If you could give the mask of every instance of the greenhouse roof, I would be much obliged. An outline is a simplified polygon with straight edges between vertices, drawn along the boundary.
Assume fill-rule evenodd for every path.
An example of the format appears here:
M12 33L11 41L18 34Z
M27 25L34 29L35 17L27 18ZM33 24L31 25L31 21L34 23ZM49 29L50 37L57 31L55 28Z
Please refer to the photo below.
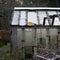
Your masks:
M46 8L40 7L27 7L29 8L25 7L15 7L14 10L11 24L13 26L31 26L29 27L34 26L60 26L60 8L50 8L46 7L48 8L44 7Z

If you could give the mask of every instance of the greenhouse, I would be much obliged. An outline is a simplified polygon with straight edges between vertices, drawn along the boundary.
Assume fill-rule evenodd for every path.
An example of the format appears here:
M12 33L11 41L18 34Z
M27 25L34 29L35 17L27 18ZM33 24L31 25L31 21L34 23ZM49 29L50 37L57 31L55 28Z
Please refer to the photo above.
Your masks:
M28 59L33 60L54 60L58 58L60 58L60 54L57 53L60 53L60 8L53 8L43 7L45 8L39 7L34 8L36 7L27 7L29 8L25 7L15 7L13 12L12 15L12 19L11 24L12 34L11 39L12 45L11 50L13 51L11 51L13 55L13 59L16 60L30 60Z

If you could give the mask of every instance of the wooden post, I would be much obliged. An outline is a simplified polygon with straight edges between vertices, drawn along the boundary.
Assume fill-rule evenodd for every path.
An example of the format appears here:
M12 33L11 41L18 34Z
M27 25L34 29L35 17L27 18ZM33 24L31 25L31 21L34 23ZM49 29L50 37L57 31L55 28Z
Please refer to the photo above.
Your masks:
M50 46L49 43L50 45L50 40L49 33L50 35L49 28L46 28L47 33L46 42L46 47L48 50ZM48 20L49 25L52 25L50 19L48 12L46 10L46 13Z

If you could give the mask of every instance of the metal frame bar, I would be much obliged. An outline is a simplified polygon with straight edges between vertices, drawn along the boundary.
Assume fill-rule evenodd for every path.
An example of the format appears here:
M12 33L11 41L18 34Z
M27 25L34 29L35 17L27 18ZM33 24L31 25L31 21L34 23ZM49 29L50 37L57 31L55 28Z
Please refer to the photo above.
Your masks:
M59 53L60 52L59 49L59 41L60 33L60 29L58 29L57 41L57 52Z
M46 47L49 48L50 48L50 43L49 45L50 40L49 33L50 35L49 27L46 29L47 33L47 41L48 39ZM50 17L47 11L46 12L49 24L50 25L52 25L50 21ZM47 47L47 45L48 45L48 46Z
M48 20L49 25L51 25L50 18L48 12L46 10L46 13Z
M34 28L34 36L35 44L36 44L34 48L34 56L37 52L37 44L36 33L36 28Z
M38 26L39 25L41 24L38 22L40 22L39 19L38 11L36 11L37 15Z
M60 26L44 26L40 25L36 26L37 25L33 26L29 26L25 25L25 26L14 25L10 25L11 27L15 27L15 26L19 28L23 28L21 27L28 28L35 28L33 27L40 28L49 28L47 27L54 28L60 28Z
M26 60L25 59L25 30L26 29L22 28L22 37L23 35L22 42L22 59Z
M18 24L19 25L21 14L20 16L21 12L20 10L19 13Z
M26 25L28 25L28 11L26 11Z
M42 44L42 28L40 28L40 45L43 45ZM39 46L41 47L43 46Z
M52 7L53 8L49 7L14 7L14 10L46 10L44 11L49 10L55 10L53 11L57 10L56 11L60 10L60 8L56 8Z
M56 11L58 18L59 16L59 22L60 20L60 16L58 12L59 11Z

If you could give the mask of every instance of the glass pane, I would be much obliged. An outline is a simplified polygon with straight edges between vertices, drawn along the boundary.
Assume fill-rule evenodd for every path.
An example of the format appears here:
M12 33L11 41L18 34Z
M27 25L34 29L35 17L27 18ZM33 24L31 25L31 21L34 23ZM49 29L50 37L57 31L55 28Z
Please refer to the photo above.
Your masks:
M54 23L54 25L59 25L60 27L60 22L58 17L56 17Z
M48 11L49 16L52 15L57 15L56 11Z
M60 25L60 22L58 17L55 17L54 21L54 25ZM57 15L56 11L48 11L49 16ZM58 13L59 13L59 12L58 11Z
M12 25L18 25L18 21L19 15L19 11L14 11L14 13L12 21Z
M60 14L60 12L58 11L59 16Z
M20 24L18 25L26 25L26 11L21 11L20 18L20 23L19 21Z
M45 11L38 11L40 23L42 26L43 24L44 17L48 17L47 16Z
M39 18L39 22L42 26L43 25L44 19L45 18L46 18L45 23L45 25L49 25L48 19L47 16L46 11L38 11L38 18L37 16L37 12L33 11L28 11L28 14L27 12L26 14L27 11L14 11L14 14L12 20L12 25L18 25L18 24L23 26L26 25L26 20L28 20L28 25L34 25L34 24L38 25L38 20ZM53 16L54 18L54 24L52 25L57 25L56 26L60 25L59 17L58 16L56 12L57 11L47 11L49 16L50 16L50 19L51 25L53 21ZM60 14L60 12L57 13ZM20 15L19 16L19 14L20 14Z
M28 46L32 46L33 44L33 33L32 29L25 29L25 45ZM27 30L28 30L28 31L27 32Z
M36 12L28 12L28 23L31 22L33 24L38 24L37 17L37 16Z
M22 29L17 29L17 44L18 42L17 46L18 44L18 48L22 48L22 40L23 38L22 33Z
M45 24L45 25L49 25L48 19L46 19Z

